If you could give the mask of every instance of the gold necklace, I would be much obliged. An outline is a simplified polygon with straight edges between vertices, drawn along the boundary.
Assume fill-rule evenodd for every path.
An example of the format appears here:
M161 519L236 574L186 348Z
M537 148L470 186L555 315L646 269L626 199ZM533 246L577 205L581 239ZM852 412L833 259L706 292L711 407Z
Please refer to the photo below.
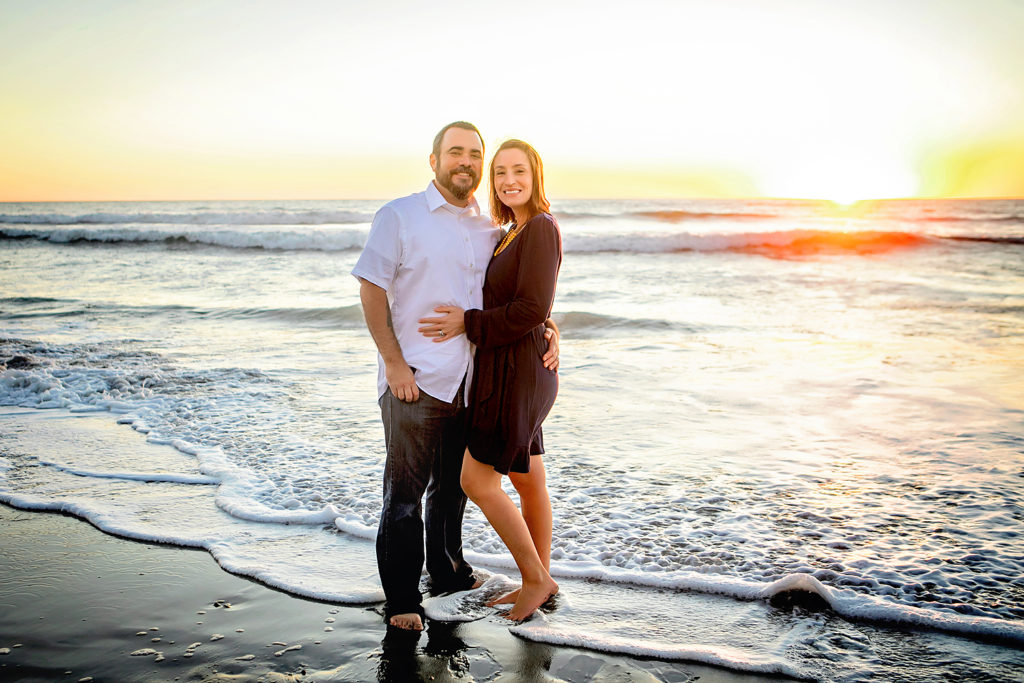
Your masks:
M523 226L516 226L507 232L503 237L494 253L494 257L499 254L511 243L521 230Z

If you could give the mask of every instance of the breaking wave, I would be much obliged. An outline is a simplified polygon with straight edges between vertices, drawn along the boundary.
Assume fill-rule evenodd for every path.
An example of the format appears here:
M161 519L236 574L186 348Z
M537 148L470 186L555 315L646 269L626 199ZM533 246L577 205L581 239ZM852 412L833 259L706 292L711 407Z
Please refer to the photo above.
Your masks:
M854 254L877 253L926 245L938 239L972 242L1024 243L1023 237L961 236L937 238L909 232L875 231L786 230L770 232L722 233L701 234L682 232L578 233L563 229L563 244L566 252L590 253L613 252L641 253L706 252L745 252L776 256L796 256L818 254ZM211 228L176 226L170 229L147 227L79 227L67 228L48 226L44 227L0 227L0 239L27 239L64 244L98 244L109 245L162 244L168 247L214 247L234 249L295 250L332 252L362 249L369 226L333 228L276 229L270 228Z

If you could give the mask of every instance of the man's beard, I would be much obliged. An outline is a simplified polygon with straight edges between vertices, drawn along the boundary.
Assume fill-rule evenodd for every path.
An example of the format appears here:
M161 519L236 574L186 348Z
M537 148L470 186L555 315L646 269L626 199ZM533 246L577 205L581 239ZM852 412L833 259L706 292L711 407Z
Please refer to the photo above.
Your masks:
M450 192L456 199L461 201L466 199L476 190L480 183L480 176L476 173L474 169L468 166L460 166L453 169L446 174L436 174L436 179L438 183ZM471 179L470 185L457 185L452 181L452 176L458 173L467 173Z

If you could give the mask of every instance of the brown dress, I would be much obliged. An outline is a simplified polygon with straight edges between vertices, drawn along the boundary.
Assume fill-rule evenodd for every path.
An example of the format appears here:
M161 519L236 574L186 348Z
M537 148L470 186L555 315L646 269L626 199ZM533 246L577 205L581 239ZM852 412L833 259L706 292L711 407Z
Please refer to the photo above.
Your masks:
M487 270L483 292L483 310L465 310L466 337L476 345L474 380L470 394L467 443L471 456L480 462L491 465L498 473L529 472L531 455L544 453L541 425L554 403L558 386L558 374L543 367L542 357L547 348L544 321L550 316L562 255L560 231L554 217L544 212L531 218L506 248L492 258Z

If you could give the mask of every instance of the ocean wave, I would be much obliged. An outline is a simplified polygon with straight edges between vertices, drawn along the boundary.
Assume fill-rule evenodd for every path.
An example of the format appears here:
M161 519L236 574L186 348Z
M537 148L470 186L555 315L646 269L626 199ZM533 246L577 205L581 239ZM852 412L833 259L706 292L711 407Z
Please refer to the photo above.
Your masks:
M639 592L589 582L563 581L561 592L525 622L510 627L511 633L533 641L663 660L699 662L729 669L754 673L782 674L796 679L817 678L790 660L786 639L751 637L756 629L758 637L764 635L765 612L759 614L760 619L750 619L750 609L738 603L714 599L712 609L707 601L678 593L669 596L660 591ZM489 575L481 586L470 591L430 597L423 602L426 616L434 621L463 623L488 617L493 611L486 602L518 588L518 582L500 573ZM743 627L714 632L700 628L697 623L728 623L733 626L738 613L746 614ZM646 631L649 624L659 624L656 632ZM684 625L684 633L674 632L673 626Z
M47 461L40 459L38 464L81 477L104 479L121 479L130 481L171 483L201 485L216 485L221 483L220 479L200 474L165 472L141 472L101 471L85 469L65 465L60 463Z
M1024 236L983 234L934 236L910 231L863 230L851 231L816 229L790 229L792 230L712 233L631 231L618 233L598 233L563 229L563 248L568 253L636 253L735 252L781 257L795 257L819 255L874 254L938 243L991 243L1015 246L1024 244ZM172 248L181 246L271 250L339 252L362 249L368 234L368 226L335 228L331 229L303 227L291 229L200 227L174 226L168 228L146 227L77 227L22 226L18 227L0 227L0 239L27 239L64 244L96 244L109 245L162 244Z
M0 214L0 224L21 225L51 225L55 226L84 225L160 224L169 225L324 225L369 223L374 213L363 211L341 210L305 210L278 208L264 211L203 211L195 210L183 212L147 212L143 211L127 213L106 212L84 213L58 213Z
M654 210L636 212L632 215L647 218L653 218L661 221L674 223L689 220L749 219L753 220L778 218L783 217L776 213L739 211L704 211L682 210Z
M1024 236L991 236L981 235L977 236L969 235L951 235L942 238L953 241L986 243L1016 245L1024 245Z
M870 231L786 230L785 231L705 234L683 233L639 233L619 235L563 235L565 251L590 253L609 252L658 253L707 252L736 252L785 257L823 254L872 254L926 245L933 241L931 237L909 232Z
M356 228L297 230L249 229L192 229L175 226L175 229L131 228L92 228L84 227L64 228L0 227L0 238L13 239L29 239L64 244L103 244L107 245L162 244L169 246L204 246L236 249L305 250L335 252L362 248L369 230Z
M913 216L912 220L919 222L940 223L963 222L967 223L974 222L982 222L986 223L995 222L1020 223L1024 221L1024 213L960 212L954 212L945 214L933 214L925 213Z
M632 318L608 315L582 311L570 311L563 313L553 313L553 318L563 334L570 333L573 338L587 338L621 330L656 331L670 331L692 333L698 331L694 326L668 320L644 318Z
M844 208L822 200L737 199L733 200L564 200L553 208L560 219L576 223L591 220L678 224L682 223L747 222L833 218L918 224L964 224L969 232L979 224L1007 225L1024 223L1024 202L1017 200L869 200ZM382 201L339 200L332 202L216 202L205 205L168 202L132 202L91 204L73 203L25 204L0 204L0 225L73 226L171 225L178 226L316 226L369 223Z
M722 208L718 210L673 209L628 210L617 212L608 212L577 210L560 211L556 213L558 218L571 220L636 218L651 219L662 222L675 223L690 220L694 221L725 220L742 220L775 219L792 217L782 212L760 211Z
M0 298L0 308L5 304L28 305L34 306L26 310L0 310L0 319L62 318L101 313L115 313L141 317L172 315L183 315L216 320L258 320L343 329L364 327L364 320L361 306L357 304L336 307L208 308L174 305L136 306L56 299L15 297L11 298Z
M805 575L793 574L760 588L753 599L775 605L775 598L799 593L809 605L800 610L799 628L764 609L743 610L739 605L720 600L702 600L693 592L624 590L620 593L593 582L586 583L588 595L571 594L547 614L540 612L536 618L511 628L513 633L528 640L659 659L696 661L743 671L781 674L804 680L949 680L948 676L929 677L916 672L912 678L894 677L877 661L867 665L840 657L830 658L824 668L818 656L838 634L836 613L855 625L851 632L873 640L876 647L890 637L898 640L905 629L950 634L981 641L1019 646L1023 635L1022 624L955 616L949 620L920 609L897 609L876 605L860 596L835 591ZM674 624L681 609L691 621L682 633L673 633L636 624L637 617L622 619L622 615L641 615L650 624ZM454 599L445 604L436 598L425 603L432 618L450 617L461 606ZM711 624L730 623L726 637L721 631L702 628L703 619ZM781 630L776 635L756 623L768 622ZM740 612L744 619L730 620ZM859 625L882 626L879 630Z
M267 320L301 324L308 324L347 328L353 327L362 328L365 323L360 303L347 306L329 307L311 307L249 308L237 309L231 308L202 311L201 315L212 318Z
M80 301L71 299L25 298L0 298L0 319L12 320L50 317L55 318L74 317L88 314L111 313L128 315L136 318L169 315L183 315L214 320L257 320L343 329L362 329L365 324L361 304L331 307L282 307L206 308L176 305L133 306ZM653 318L635 318L602 314L584 311L569 311L554 314L553 318L561 330L575 338L589 338L624 330L691 333L699 332L697 327L680 322ZM4 304L26 305L32 307L24 310L3 310Z
M51 303L56 303L64 301L60 299L48 297L0 297L0 304L28 304Z
M905 603L883 596L827 585L809 573L791 573L768 583L736 577L707 574L691 570L669 570L661 572L638 571L606 566L592 561L552 561L550 572L553 577L606 584L619 584L643 588L718 595L745 601L762 601L781 608L799 606L810 611L830 611L853 621L914 627L967 637L997 640L1019 646L1024 645L1024 621L960 613L952 609L932 606L924 607ZM517 568L511 557L466 551L467 560L478 565L506 569Z

